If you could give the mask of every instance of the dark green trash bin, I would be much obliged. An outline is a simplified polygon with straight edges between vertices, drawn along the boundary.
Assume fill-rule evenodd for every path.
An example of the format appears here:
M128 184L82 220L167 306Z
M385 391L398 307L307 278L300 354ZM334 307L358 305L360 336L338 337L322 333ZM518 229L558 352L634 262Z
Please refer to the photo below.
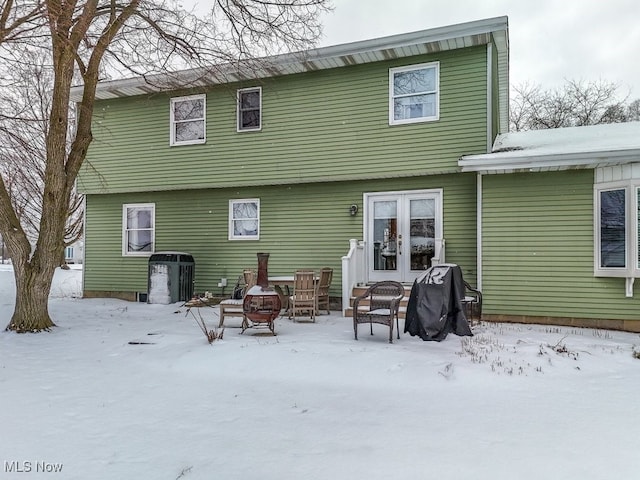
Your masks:
M195 263L192 255L184 252L156 252L150 256L148 267L148 294L147 299L148 303L155 303L166 304L189 300L192 298L194 290L194 275Z

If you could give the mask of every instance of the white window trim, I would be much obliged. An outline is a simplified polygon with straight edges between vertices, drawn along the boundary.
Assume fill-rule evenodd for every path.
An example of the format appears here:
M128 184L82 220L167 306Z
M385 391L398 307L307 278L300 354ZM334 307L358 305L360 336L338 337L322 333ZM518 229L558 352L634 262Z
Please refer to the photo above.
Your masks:
M250 88L237 89L236 106L236 113L237 111L236 124L237 132L239 133L260 131L262 127L262 87L248 87ZM241 120L241 111L240 104L241 106L240 98L242 93L248 92L252 92L254 91L259 92L259 103L260 121L258 127L253 127L241 128L240 122Z
M398 125L439 121L440 93L439 62L430 62L428 63L418 64L399 67L389 69L389 125ZM394 74L400 72L423 69L426 68L435 68L435 80L436 88L434 92L424 92L427 93L435 93L435 115L430 117L424 117L411 119L397 120L394 117Z
M631 278L640 277L640 268L638 268L638 221L637 214L638 202L636 190L640 187L640 179L593 184L594 186L594 277L622 277ZM626 267L601 267L600 216L600 192L613 190L625 190L625 240L626 244L625 261Z
M156 229L155 208L155 203L133 203L131 204L123 204L122 215L122 257L141 257L150 256L155 250L155 233ZM131 208L141 208L150 209L152 213L152 224L151 235L152 249L148 252L129 252L127 242L127 210Z
M229 200L228 229L228 239L231 240L247 241L248 240L259 240L260 238L261 225L260 216L260 199L256 198L252 198L248 199L235 199ZM239 203L257 203L257 220L258 224L257 229L257 235L244 235L238 236L234 235L233 205Z
M177 97L170 98L170 146L177 146L198 144L202 144L206 143L206 95L202 94L196 95ZM182 101L193 100L203 99L203 138L199 139L184 141L178 141L175 139L175 135L174 104ZM192 119L188 121L194 121L198 119Z

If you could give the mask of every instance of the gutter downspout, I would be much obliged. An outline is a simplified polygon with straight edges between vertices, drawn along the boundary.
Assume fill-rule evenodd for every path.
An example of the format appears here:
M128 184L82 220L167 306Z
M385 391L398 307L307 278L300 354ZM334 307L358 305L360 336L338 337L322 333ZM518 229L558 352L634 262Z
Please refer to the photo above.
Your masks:
M483 206L482 202L483 194L483 178L481 173L477 173L476 180L476 220L477 224L476 255L476 280L477 288L482 292L483 284L483 249L482 210ZM486 75L487 87L487 103L486 108L487 114L486 133L486 152L491 154L492 150L493 114L493 79L492 60L493 56L492 43L487 43L487 71Z
M486 136L486 142L487 146L486 153L491 153L492 149L493 115L493 106L492 101L493 89L492 80L493 82L492 67L492 59L493 55L492 48L492 43L487 43L487 66L486 64L487 71L486 77L487 85L487 102L486 109L487 113Z
M86 287L86 280L85 276L86 266L86 226L87 216L86 214L87 210L86 206L87 202L87 195L85 194L82 199L83 217L82 251L82 275L81 279L82 291L81 298L85 298L84 294ZM77 185L77 179L76 182Z
M482 267L483 263L482 236L483 231L482 228L482 211L483 177L481 173L478 173L476 179L476 193L477 197L476 204L477 238L477 242L476 246L477 254L476 253L477 261L477 265L476 269L477 277L476 281L478 290L482 291L483 268Z

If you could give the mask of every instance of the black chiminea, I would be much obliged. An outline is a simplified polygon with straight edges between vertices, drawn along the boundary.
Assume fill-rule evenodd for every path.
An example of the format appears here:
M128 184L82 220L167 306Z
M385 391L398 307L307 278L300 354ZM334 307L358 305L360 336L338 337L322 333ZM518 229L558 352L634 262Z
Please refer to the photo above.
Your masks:
M267 270L269 255L268 253L257 253L258 263L258 273L256 285L252 287L246 292L243 303L243 312L250 321L255 324L266 324L273 334L274 332L274 321L280 313L282 303L279 295L273 288L269 287Z

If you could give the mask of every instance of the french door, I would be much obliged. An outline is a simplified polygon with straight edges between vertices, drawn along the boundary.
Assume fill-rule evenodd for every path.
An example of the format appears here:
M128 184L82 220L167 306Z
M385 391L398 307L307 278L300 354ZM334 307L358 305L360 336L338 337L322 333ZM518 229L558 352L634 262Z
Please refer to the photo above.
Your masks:
M436 239L442 239L442 190L428 190L365 194L365 236L366 240L368 277L369 281L394 280L405 282L411 282L422 272L431 266L431 260L435 253Z

